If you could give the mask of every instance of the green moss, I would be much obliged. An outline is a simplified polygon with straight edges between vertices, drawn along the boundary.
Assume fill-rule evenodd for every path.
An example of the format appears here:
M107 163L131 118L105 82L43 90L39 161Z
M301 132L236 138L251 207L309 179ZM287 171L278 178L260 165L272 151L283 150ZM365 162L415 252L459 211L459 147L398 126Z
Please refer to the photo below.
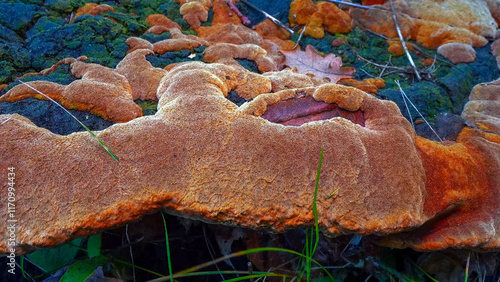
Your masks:
M143 115L153 115L157 112L157 108L158 102L150 101L136 100L135 103L140 106L143 111Z
M0 3L0 24L14 31L18 32L22 32L30 26L37 19L47 13L40 7L36 5L31 4L17 3Z
M131 14L114 12L105 12L100 14L100 16L106 17L114 20L123 26L125 30L123 33L130 35L139 36L145 32L149 26L145 19Z
M429 81L421 81L410 85L403 83L402 87L404 91L409 98L416 106L426 119L433 120L439 113L446 112L454 112L454 106L446 90L443 88ZM403 115L409 119L406 106L399 90L397 86L393 88L387 88L379 91L378 96L385 99L389 99L395 102L400 108ZM412 117L415 119L418 115L414 109L408 104L412 113Z
M146 58L152 65L156 67L163 68L168 65L173 63L177 63L191 61L199 61L203 60L203 51L206 47L200 47L198 48L194 48L194 52L195 56L191 58L190 57L192 54L190 50L186 50L173 52L166 52L162 55L158 55L158 54L146 56Z
M238 63L246 69L252 72L260 73L259 72L258 68L255 62L250 60L244 59L237 59L235 60L239 62Z
M14 79L15 77L16 71L10 63L5 61L0 61L0 84L4 84Z
M30 51L29 53L33 68L40 70L49 67L61 59L68 57L78 57L84 55L88 57L88 61L105 65L109 67L113 67L123 58L128 47L126 46L125 41L128 37L124 34L126 30L121 24L112 21L103 17L96 16L85 15L77 18L73 23L66 24L46 18L42 19L32 28L38 32L28 32L27 46Z
M170 33L166 32L164 32L160 34L149 33L145 33L139 37L146 40L152 43L156 43L156 42L171 38Z
M188 23L182 17L182 16L179 11L180 11L180 3L172 0L165 0L167 1L162 1L162 4L157 11L157 13L163 14L173 21L177 23L181 26L182 30L186 30L190 29L190 27Z
M47 0L44 2L44 6L53 11L58 12L55 14L60 13L70 13L85 4L85 1L81 0Z

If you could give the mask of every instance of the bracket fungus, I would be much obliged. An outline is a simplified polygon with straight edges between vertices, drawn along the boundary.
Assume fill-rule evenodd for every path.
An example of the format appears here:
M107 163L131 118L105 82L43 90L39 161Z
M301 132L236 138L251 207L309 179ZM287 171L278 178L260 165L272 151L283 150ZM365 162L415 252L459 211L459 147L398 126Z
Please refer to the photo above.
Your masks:
M495 231L500 225L498 209L500 138L497 134L469 128L463 130L456 143L449 145L430 141L416 136L410 125L393 102L380 100L358 89L335 84L312 85L307 81L295 88L269 93L270 89L253 89L255 98L238 107L225 98L230 90L237 89L248 71L224 65L193 62L178 65L162 77L157 89L158 111L155 115L136 118L126 123L119 123L95 134L121 159L120 163L110 162L109 157L86 132L61 136L38 127L20 115L0 115L0 128L5 134L0 135L0 169L16 168L17 253L27 253L38 247L50 247L140 218L144 214L164 209L172 213L212 222L279 231L313 224L313 216L311 210L319 151L323 146L324 156L318 197L319 227L327 235L355 233L383 235L380 244L419 249L440 249L449 247L500 248L499 236ZM150 50L136 50L128 55L140 62ZM0 240L0 252L7 252L6 240Z
M456 42L467 44L476 47L482 47L488 43L487 37L492 38L498 26L491 14L488 6L487 1L461 0L444 0L440 1L426 0L395 0L394 5L397 15L400 29L404 37L413 39L417 41L427 48L437 48L442 45L447 43ZM396 29L393 22L390 4L391 1L387 1L382 5L377 5L375 9L364 10L357 8L351 8L350 13L351 17L355 18L364 26L376 32L384 35L390 38L397 38Z
M180 30L181 29L180 25L173 21L169 19L169 18L162 14L152 14L147 17L146 20L151 26L146 32L150 32L156 34L160 34L165 31L169 32L171 28L176 28Z
M479 84L474 87L462 115L469 127L464 128L460 133L455 143L447 141L440 143L417 137L415 144L418 150L426 171L426 188L428 195L424 205L424 213L432 219L417 229L410 232L405 232L381 238L382 244L394 247L410 247L415 249L428 250L444 249L449 247L460 248L474 248L482 250L500 250L500 188L500 104L499 85L497 80L489 83Z
M66 86L47 81L38 81L28 82L29 85L47 95L53 99L59 101L67 108L90 112L107 120L115 122L126 122L138 117L142 116L142 110L133 100L132 90L127 79L116 71L112 69L96 64L85 63L78 59L71 58L67 58L56 64L53 68L56 68L60 64L69 64L73 75L81 79L73 82ZM35 91L24 85L19 85L14 87L0 98L0 102L5 101L13 102L30 97L41 99L47 99ZM52 68L45 72L46 73L52 71Z
M91 111L117 123L95 134L119 157L120 162L114 162L86 131L62 136L36 126L26 118L16 114L0 115L0 171L15 170L16 220L16 253L29 253L37 248L54 246L138 219L142 216L162 209L174 214L215 223L276 231L314 225L312 208L317 169L321 147L324 151L317 202L319 228L327 236L346 234L376 235L379 243L388 246L430 250L450 248L500 249L500 134L498 82L476 86L462 115L468 126L461 131L456 141L435 142L417 136L394 102L381 100L356 88L331 83L287 69L279 71L284 59L277 46L288 46L292 43L268 22L254 30L231 23L197 27L198 37L183 34L177 27L165 26L173 38L153 43L136 37L126 40L131 49L115 70L69 58L60 63L70 64L73 75L83 78L66 86L44 81L29 82L36 88L67 106ZM436 47L463 34L474 34L468 39L473 46L481 46L490 34L487 28L449 30L444 23L420 23L416 32L412 17L403 14L401 1L397 1L400 12L403 32L418 40L424 30L440 31L439 42L420 41ZM194 48L205 45L204 60L215 63L192 62L169 65L167 69L156 68L145 59L147 55ZM186 7L183 14L195 27L204 18L211 1L177 1ZM21 85L7 92L0 101L15 101L29 96L40 98L38 94ZM159 101L155 115L144 116L133 99ZM251 73L235 62L235 57L254 60L264 74ZM226 97L232 90L247 101L238 107ZM9 252L8 233L1 233L0 254ZM387 11L372 9L361 21ZM161 17L150 18L151 22L171 24ZM0 209L8 210L8 201L2 201ZM7 174L1 174L0 179L8 184ZM5 220L0 222L0 229L7 229Z
M257 45L251 44L242 44L240 45L228 43L217 43L207 48L204 52L204 61L212 63L216 62L231 65L240 65L235 59L245 59L254 61L260 72L276 71L277 67L276 62L268 56L266 50Z
M0 115L2 132L0 143L1 169L16 167L16 213L18 217L17 252L29 252L35 248L52 246L139 218L145 213L164 208L173 213L209 221L278 231L311 224L313 219L311 208L320 147L325 149L318 204L320 228L327 234L358 232L362 234L385 234L412 229L424 223L427 218L423 213L422 204L426 197L424 168L414 145L414 133L394 103L377 99L357 89L327 83L317 87L259 95L257 99L239 108L224 97L233 86L231 68L199 69L199 63L188 63L175 68L163 78L158 89L158 112L153 116L140 117L126 123L116 124L95 134L121 159L120 163L110 163L107 154L84 132L61 136L35 126L27 119L18 115ZM298 93L352 111L363 111L364 127L340 117L304 123L300 126L285 126L259 117L269 105L294 97ZM7 252L6 240L0 240L0 252ZM328 197L337 187L343 187L335 197ZM389 140L391 146L382 146Z

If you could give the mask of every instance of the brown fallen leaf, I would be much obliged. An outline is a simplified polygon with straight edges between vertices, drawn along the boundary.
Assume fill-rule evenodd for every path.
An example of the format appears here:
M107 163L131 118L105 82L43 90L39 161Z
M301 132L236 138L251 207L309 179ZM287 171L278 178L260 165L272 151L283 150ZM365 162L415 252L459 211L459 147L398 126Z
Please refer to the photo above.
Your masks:
M312 45L307 45L305 51L301 51L299 47L291 51L279 50L286 58L286 59L284 64L292 68L296 66L298 73L309 74L313 74L313 75L321 78L325 77L329 78L331 83L335 83L342 78L353 78L355 70L353 67L342 67L342 62L341 58L336 56L332 53L328 54L324 56L317 52Z

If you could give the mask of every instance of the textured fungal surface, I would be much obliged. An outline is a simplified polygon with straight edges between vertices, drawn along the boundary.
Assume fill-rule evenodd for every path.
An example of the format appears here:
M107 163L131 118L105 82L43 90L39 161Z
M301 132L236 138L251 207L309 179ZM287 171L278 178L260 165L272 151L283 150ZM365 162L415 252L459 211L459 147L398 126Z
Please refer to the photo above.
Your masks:
M304 229L314 225L313 200L317 205L319 228L323 234L318 251L330 265L342 239L352 249L370 250L374 243L384 246L430 251L452 248L487 251L500 250L500 82L496 79L500 74L495 57L500 61L500 40L482 49L497 30L499 1L445 0L394 0L396 15L408 48L422 79L415 74L397 37L389 1L360 1L374 9L361 9L312 0L251 1L286 24L285 28L271 19L250 8L242 1L215 0L119 1L84 5L85 1L27 1L39 4L22 4L17 0L0 4L0 84L0 123L0 180L6 192L15 188L16 254L62 245L69 241L128 224L160 210L189 219L205 221L233 237L247 233L247 247L263 246L255 243L266 236L279 236L294 248L302 247ZM37 91L14 82L18 78L56 100L83 120L119 159L117 163L88 132L76 132L66 119ZM437 142L422 137L422 126L434 134L409 106L403 91L435 128ZM349 265L379 272L386 265L369 253L362 262ZM0 253L10 253L9 234L0 231ZM9 211L9 201L0 201L0 210ZM10 223L0 219L0 230L6 230ZM318 177L318 164L323 150L322 168ZM301 236L292 238L283 234L295 232ZM260 261L261 270L272 268ZM314 186L319 176L318 195ZM337 256L344 263L344 252Z
M330 84L303 90L316 99L328 103L335 103L344 109L364 111L365 128L346 119L335 118L306 123L299 127L276 124L260 117L268 104L295 96L296 91L286 91L259 96L246 106L239 108L225 98L232 82L225 77L232 75L223 69L213 72L206 69L190 68L188 63L164 78L158 90L158 112L153 116L137 118L127 123L114 125L96 134L121 160L117 163L86 133L76 133L62 137L34 125L19 115L2 115L0 121L3 132L0 143L1 169L16 167L17 172L19 225L19 252L28 252L34 247L51 246L138 218L145 213L164 208L173 213L214 222L280 231L312 224L311 206L320 147L325 150L321 180L324 186L319 193L320 227L327 234L358 232L383 234L415 228L426 221L422 206L426 194L424 169L414 146L414 135L410 126L393 103L381 101L353 88ZM337 187L343 187L335 197L328 197ZM393 140L390 147L379 146L388 139ZM6 245L0 245L1 251L6 251ZM56 194L59 201L50 201ZM57 169L48 164L57 163ZM45 144L35 147L28 144Z
M73 82L66 86L48 81L36 81L27 83L30 87L23 85L19 85L14 87L4 95L0 97L0 102L7 101L12 102L31 97L42 99L47 99L42 95L38 93L41 92L56 100L61 101L62 105L68 108L84 111L88 111L107 120L115 122L126 122L142 115L142 111L140 107L133 102L132 90L128 81L125 77L114 70L97 64L88 64L72 58L68 58L61 62L70 64L72 72L74 76L81 79ZM47 72L51 72L50 68Z

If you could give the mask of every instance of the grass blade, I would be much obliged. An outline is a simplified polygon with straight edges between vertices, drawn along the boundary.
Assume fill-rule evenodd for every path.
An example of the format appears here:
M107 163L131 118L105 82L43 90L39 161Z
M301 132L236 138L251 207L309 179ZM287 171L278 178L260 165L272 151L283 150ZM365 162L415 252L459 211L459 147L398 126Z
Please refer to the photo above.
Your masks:
M30 85L20 80L18 80L20 83L33 90L42 95L49 100L58 106L77 121L85 130L91 134L106 151L110 156L118 162L119 162L119 160L117 156L95 135L88 127L79 120L72 114L61 105L47 95L36 89Z
M172 269L170 252L169 241L167 227L165 218L163 212L160 212L160 213L162 217L165 231L166 245L167 258L168 266L169 271L170 281L173 281Z
M219 258L187 269L174 274L168 277L161 277L150 281L153 282L157 282L170 280L174 278L184 277L203 268L213 265L228 259L245 255L256 253L269 251L284 252L296 255L303 258L307 258L305 255L295 251L287 249L271 247L264 247L262 248L257 248L241 251L225 256ZM311 259L312 263L320 267L331 279L331 281L335 281L332 275L327 271L325 267L315 260Z
M465 282L467 282L468 281L470 261L470 253L469 253L466 265L465 274Z
M319 227L317 205L317 198L321 169L322 165L324 148L322 146L321 150L317 173L316 178L314 194L313 203L312 207L314 219L314 233L311 229L309 244L309 250L306 249L307 259L306 269L307 277L307 281L310 281L311 275L311 262L315 252L319 243ZM307 244L307 236L306 234L306 246Z

